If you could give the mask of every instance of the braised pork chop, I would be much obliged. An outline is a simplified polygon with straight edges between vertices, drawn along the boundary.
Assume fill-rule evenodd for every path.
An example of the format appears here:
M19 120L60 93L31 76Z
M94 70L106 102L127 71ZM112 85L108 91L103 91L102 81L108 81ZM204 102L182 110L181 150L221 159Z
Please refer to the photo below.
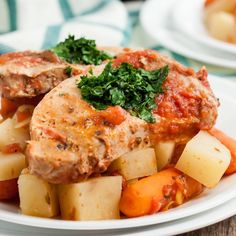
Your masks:
M23 52L16 52L4 54L0 55L0 84L2 95L9 98L26 97L33 97L42 94L46 93L59 84L59 83L67 78L71 77L71 74L66 71L69 66L73 68L72 75L79 75L82 71L82 67L75 65L71 65L67 63L60 60L53 52L49 51L25 51Z
M218 102L211 90L207 81L207 73L204 68L195 74L193 70L184 67L178 63L149 50L130 52L118 55L113 61L113 66L117 67L123 62L131 63L135 68L143 68L146 70L153 70L168 64L171 69L163 86L165 88L164 93L156 97L157 109L153 110L153 115L156 119L156 123L149 123L132 115L118 106L99 111L83 100L79 89L77 88L76 82L80 77L75 77L64 81L46 95L36 108L33 114L31 125L31 140L28 144L27 151L30 172L39 176L52 183L66 183L75 182L92 174L104 172L113 160L130 151L150 146L161 140L173 140L177 142L185 141L192 137L200 129L210 129L214 124L217 117L217 112ZM94 74L99 74L103 71L104 65L98 67L94 70Z

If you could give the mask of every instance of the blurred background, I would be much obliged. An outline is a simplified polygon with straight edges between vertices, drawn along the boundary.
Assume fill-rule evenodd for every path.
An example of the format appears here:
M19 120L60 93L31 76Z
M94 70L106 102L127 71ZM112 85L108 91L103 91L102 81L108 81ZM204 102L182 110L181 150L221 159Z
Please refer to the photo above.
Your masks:
M199 70L202 66L206 66L211 76L216 75L225 79L234 80L236 76L236 0L146 0L146 1L134 0L130 1L108 0L0 0L0 54L14 51L29 50L38 50L50 48L59 42L63 40L70 34L79 37L85 37L96 40L98 45L115 46L139 48L148 48L156 50L172 58L189 67ZM201 233L194 233L190 235L213 235L211 230L214 230L214 235L236 235L232 233L236 227L234 223L231 223L231 228L223 224L205 229ZM220 230L225 233L220 234Z
M78 37L84 36L90 38L96 39L99 45L135 47L146 47L160 51L188 66L198 69L203 65L207 65L209 70L214 74L219 75L234 76L236 67L236 48L233 44L236 37L236 25L235 20L230 19L230 6L235 13L235 11L232 4L235 0L182 0L178 1L174 0L121 1L117 0L36 0L32 1L26 0L0 0L0 53L18 50L35 49L42 49L49 48L65 38L68 34L72 34ZM205 24L204 14L212 15L212 13L221 11L219 14ZM212 7L212 1L216 6ZM210 30L206 29L210 24Z

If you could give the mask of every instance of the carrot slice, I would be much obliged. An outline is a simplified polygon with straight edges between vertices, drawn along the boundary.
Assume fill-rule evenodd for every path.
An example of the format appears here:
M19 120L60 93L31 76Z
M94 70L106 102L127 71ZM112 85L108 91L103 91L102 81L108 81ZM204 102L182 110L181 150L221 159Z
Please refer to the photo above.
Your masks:
M121 107L117 106L111 107L113 106L109 107L105 110L104 110L99 113L101 117L102 117L110 123L114 125L118 125L122 123L126 118L126 116L125 112Z
M22 149L19 143L11 143L13 144L9 144L5 146L2 148L1 152L5 154L9 154L18 152L22 152Z
M186 176L182 173L174 168L169 168L157 173L153 175L142 179L136 182L127 185L122 194L120 202L120 211L124 214L129 217L135 217L154 213L159 211L163 209L171 203L176 200L177 192L181 191L181 192L185 198L185 200L200 193L203 189L202 185L196 181ZM176 201L174 205L179 205Z
M207 7L216 1L214 0L205 0L205 7Z
M9 114L14 113L17 109L18 106L17 105L15 102L3 97L1 97L1 105L0 114L4 117L8 116Z
M229 175L236 172L236 140L230 137L223 132L218 129L214 128L210 130L209 133L215 137L224 145L228 148L231 153L231 161L229 166L225 173L227 175Z
M18 178L15 179L0 181L0 200L9 200L14 198L18 196L18 187L17 182Z

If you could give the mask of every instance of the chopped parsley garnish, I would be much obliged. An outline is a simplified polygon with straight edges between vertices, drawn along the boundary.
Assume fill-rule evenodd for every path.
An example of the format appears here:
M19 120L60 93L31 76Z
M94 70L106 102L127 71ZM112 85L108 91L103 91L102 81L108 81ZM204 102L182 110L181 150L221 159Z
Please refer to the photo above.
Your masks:
M73 72L73 71L72 67L69 66L65 68L65 73L69 76L67 77L71 77Z
M99 110L105 109L109 106L113 106L118 105L130 112L131 114L151 123L155 122L155 119L152 114L152 110L156 108L155 97L159 94L164 92L162 86L169 72L169 67L165 66L157 70L150 71L146 71L142 69L136 69L131 65L127 63L122 63L120 67L116 68L112 67L112 63L110 61L106 66L102 73L98 76L91 75L81 76L81 80L77 83L77 87L81 89L81 93L84 100L85 100Z
M91 64L98 65L102 63L104 60L111 59L112 57L103 51L97 50L95 40L91 40L83 38L75 39L75 36L73 36L69 35L67 39L66 38L64 42L61 42L51 49L56 55L69 63L76 64L86 64L84 65Z

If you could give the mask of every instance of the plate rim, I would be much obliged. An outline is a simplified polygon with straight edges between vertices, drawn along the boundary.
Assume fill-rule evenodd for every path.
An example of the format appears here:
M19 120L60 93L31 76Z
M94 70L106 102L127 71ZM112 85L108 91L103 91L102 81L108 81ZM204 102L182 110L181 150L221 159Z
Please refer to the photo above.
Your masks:
M156 9L158 4L159 0L147 0L143 5L140 12L140 22L142 27L147 34L157 42L163 46L176 53L184 55L186 57L202 62L212 65L232 69L236 69L236 62L232 60L228 59L223 59L222 57L214 56L209 54L205 54L202 52L195 51L189 47L185 47L183 42L177 40L173 40L171 36L176 35L182 38L183 41L184 37L178 32L166 29L160 24L159 25L160 28L157 32L153 29L156 25L153 24L156 22L148 12L150 12L150 9ZM174 0L167 0L165 2L169 2ZM169 34L167 38L165 34Z
M202 213L197 214L190 217L183 218L174 222L170 222L174 224L169 225L169 221L160 225L162 227L157 227L157 225L153 226L151 226L147 229L139 229L142 231L135 233L128 234L131 236L142 236L145 232L145 235L150 236L154 235L165 236L169 236L173 235L173 226L175 231L175 235L184 233L200 229L201 228L207 227L236 215L236 208L234 207L236 202L236 198L234 198L227 202L226 203ZM218 216L215 212L217 211L217 213L222 213L222 210L225 209L225 205L228 208L226 212L225 210L223 214L218 214ZM190 221L195 221L193 220L198 220L197 224L189 225ZM199 223L199 218L201 218L202 217L206 217L206 220ZM214 215L214 218L209 218L209 215Z
M190 1L186 0L180 0L179 3L175 5L176 7L174 12L173 10L173 17L175 24L176 29L181 32L188 36L188 37L193 39L200 43L213 49L216 49L221 51L224 52L230 53L235 55L236 53L236 45L232 44L222 41L216 39L207 34L203 34L199 35L198 33L193 30L189 31L185 27L181 27L182 23L184 23L179 16L181 8L188 3L187 7L188 6ZM194 3L197 7L197 11L196 11L199 16L201 15L198 11L201 3L202 6L203 4L203 0L192 0L193 1L190 3ZM205 27L202 21L204 20L201 17L203 16L199 17L199 23L200 21L204 28Z

